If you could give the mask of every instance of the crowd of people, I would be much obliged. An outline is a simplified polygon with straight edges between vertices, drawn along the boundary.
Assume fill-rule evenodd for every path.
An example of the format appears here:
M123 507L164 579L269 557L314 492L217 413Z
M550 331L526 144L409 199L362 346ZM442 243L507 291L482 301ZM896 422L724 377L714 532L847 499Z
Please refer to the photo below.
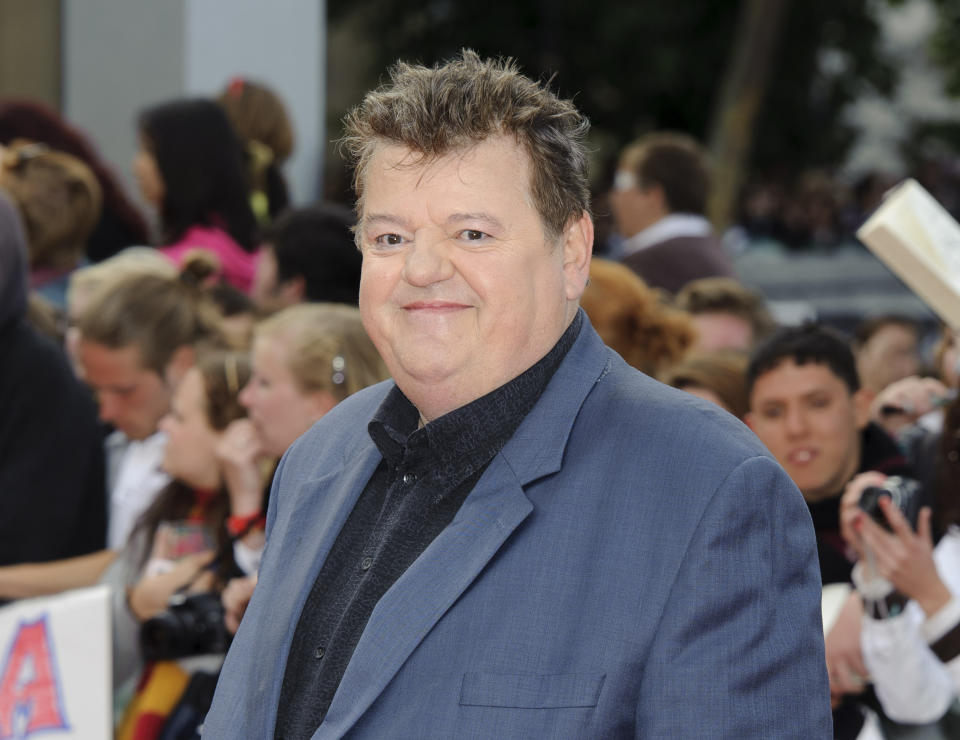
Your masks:
M385 379L406 356L382 358L367 332L379 319L360 312L361 266L352 207L326 203L293 208L280 169L296 143L281 101L262 83L235 78L216 99L179 99L149 107L135 121L140 146L133 165L141 195L156 219L144 218L85 137L53 111L27 101L0 101L0 574L0 600L21 599L104 582L112 586L113 671L118 738L162 737L163 725L194 711L198 726L210 700L187 688L212 679L254 593L265 546L271 487L278 463L294 442L348 397ZM945 326L934 356L922 357L922 326L899 315L866 317L852 338L821 324L778 326L760 294L737 281L732 260L705 217L711 174L702 148L687 135L661 131L624 147L608 197L618 232L617 260L593 258L580 305L601 339L635 369L719 407L746 424L799 489L813 522L822 584L848 583L851 594L825 639L836 738L875 737L896 724L949 727L960 688L960 412L957 334ZM221 607L225 638L202 649L216 657L205 664L149 640L149 627L176 604L212 594ZM767 228L762 191L746 198L757 234ZM405 267L402 279L413 283L442 268L426 261ZM382 259L362 279L389 281ZM484 238L470 226L464 239ZM879 489L873 509L863 502Z

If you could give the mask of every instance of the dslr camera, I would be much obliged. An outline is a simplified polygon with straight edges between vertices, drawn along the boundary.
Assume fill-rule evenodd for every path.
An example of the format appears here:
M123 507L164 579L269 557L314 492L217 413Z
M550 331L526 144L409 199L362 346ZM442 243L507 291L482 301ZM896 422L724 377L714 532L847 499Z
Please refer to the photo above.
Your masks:
M202 654L225 653L232 639L224 623L224 611L219 594L210 592L191 594L175 594L171 599L169 609L143 623L140 632L140 644L143 655L146 661L168 660Z
M888 478L882 486L871 486L864 489L862 493L858 504L871 518L888 531L892 531L890 526L883 512L879 506L880 499L885 497L891 499L892 503L904 516L910 524L911 528L916 529L918 515L921 507L920 494L920 484L913 480L894 476Z

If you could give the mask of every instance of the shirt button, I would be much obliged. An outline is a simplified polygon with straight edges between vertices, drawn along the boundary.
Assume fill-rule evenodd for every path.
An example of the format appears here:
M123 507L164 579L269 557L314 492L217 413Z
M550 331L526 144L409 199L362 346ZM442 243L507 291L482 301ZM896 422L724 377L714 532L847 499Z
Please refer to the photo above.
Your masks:
M360 564L362 570L366 571L371 567L373 563L373 559L370 557L364 557Z
M402 482L406 485L410 485L414 483L417 479L416 475L412 473L406 473L403 475Z
M325 648L322 646L316 648L314 654L316 659L319 660L323 658L325 654Z

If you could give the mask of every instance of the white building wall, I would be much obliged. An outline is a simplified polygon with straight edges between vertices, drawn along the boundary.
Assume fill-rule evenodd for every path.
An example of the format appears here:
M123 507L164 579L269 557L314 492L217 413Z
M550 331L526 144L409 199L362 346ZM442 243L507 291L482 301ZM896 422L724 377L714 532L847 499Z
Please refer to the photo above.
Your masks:
M319 197L325 134L322 128L324 104L325 0L63 0L63 106L66 117L90 135L102 155L122 176L133 196L138 198L130 165L136 149L136 115L145 107L182 96L216 95L229 79L239 75L261 80L276 90L288 106L297 136L295 153L284 169L294 203L306 203Z

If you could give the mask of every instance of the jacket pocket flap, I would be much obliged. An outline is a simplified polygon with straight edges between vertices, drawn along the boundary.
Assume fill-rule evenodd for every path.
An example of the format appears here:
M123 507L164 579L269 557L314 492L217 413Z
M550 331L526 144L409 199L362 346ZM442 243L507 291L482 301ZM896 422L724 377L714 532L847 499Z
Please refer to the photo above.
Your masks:
M464 673L461 690L460 706L489 706L513 708L546 708L595 707L606 674L574 674L540 675L496 674L483 672Z

